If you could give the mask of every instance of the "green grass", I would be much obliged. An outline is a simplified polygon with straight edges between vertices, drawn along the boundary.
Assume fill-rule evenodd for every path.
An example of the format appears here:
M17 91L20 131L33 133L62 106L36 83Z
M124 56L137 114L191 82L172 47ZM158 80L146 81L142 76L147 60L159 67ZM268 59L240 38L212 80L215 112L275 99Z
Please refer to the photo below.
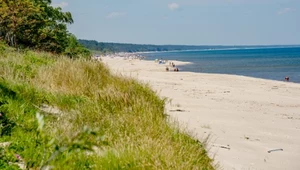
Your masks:
M54 56L50 54L29 51L19 52L5 46L0 51L0 115L0 143L5 142L12 143L7 147L0 147L0 169L13 169L18 167L12 163L24 163L28 168L37 169L48 166L57 169L182 169L214 169L212 161L208 156L203 146L200 142L181 132L175 123L171 124L164 112L165 100L160 99L147 85L143 85L132 79L112 75L108 69L100 62L73 60L63 57ZM50 114L39 109L43 105L51 106L60 110L62 114ZM15 158L17 153L21 158Z

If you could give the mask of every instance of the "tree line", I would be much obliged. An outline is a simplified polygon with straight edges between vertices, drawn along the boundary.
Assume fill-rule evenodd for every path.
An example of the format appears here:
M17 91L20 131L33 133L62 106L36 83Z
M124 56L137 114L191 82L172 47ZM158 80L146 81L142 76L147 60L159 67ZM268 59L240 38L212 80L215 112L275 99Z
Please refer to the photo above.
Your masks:
M87 56L91 54L88 50L78 43L77 38L67 31L67 24L71 24L74 22L70 12L63 12L61 8L51 6L51 0L0 0L0 40L5 41L9 45L18 48L28 48L35 49L68 55L72 57L82 55Z
M83 45L85 47L91 50L97 51L105 53L126 52L135 52L156 51L166 51L187 50L192 50L213 49L218 49L227 48L230 46L213 45L215 46L201 45L161 45L141 44L132 44L120 43L116 43L98 42L94 40L88 40L78 39L79 43Z
M97 42L99 41L93 40L89 40L79 39L78 42L85 47L91 50L103 53L107 53L128 52L147 52L151 51L155 52L164 51L172 51L193 50L209 50L220 49L218 50L225 49L235 49L242 48L240 49L251 48L259 48L264 47L262 48L273 47L282 47L282 45L231 45L227 46L221 45L161 45L141 44L119 43Z

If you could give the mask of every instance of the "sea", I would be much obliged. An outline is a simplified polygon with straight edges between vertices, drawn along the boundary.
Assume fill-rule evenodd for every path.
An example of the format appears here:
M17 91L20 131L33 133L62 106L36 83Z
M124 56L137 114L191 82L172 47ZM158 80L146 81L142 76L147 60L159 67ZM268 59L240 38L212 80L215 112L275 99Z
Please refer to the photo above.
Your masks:
M191 64L179 66L179 70L187 72L212 73L238 75L267 79L282 81L285 81L285 77L289 77L289 82L300 83L300 46L286 46L280 47L276 46L274 47L263 47L245 48L241 47L237 48L213 49L205 49L189 51L178 51L162 52L144 53L143 56L146 56L146 60L153 60L157 59L170 60L175 60L191 62Z

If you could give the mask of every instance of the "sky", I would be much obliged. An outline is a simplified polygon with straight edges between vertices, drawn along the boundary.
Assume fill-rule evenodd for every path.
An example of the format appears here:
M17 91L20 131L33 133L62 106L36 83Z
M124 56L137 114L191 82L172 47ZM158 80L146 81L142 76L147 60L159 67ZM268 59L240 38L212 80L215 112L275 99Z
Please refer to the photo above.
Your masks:
M156 44L161 45L165 44L182 45L287 45L300 44L300 0L176 0L76 0L52 0L52 5L61 7L64 11L68 11L73 14L74 24L68 26L70 32L74 34L80 39L95 40L101 42L136 43L137 44Z

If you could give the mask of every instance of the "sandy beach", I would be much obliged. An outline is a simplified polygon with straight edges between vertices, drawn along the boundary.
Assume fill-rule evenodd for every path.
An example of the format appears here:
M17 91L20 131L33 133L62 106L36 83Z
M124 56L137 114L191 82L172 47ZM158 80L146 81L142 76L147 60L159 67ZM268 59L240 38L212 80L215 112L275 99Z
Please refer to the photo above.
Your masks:
M219 169L231 170L235 169L239 170L260 169L264 170L269 169L281 169L296 170L300 168L300 84L260 79L241 76L184 72L165 71L166 65L153 62L135 59L125 59L121 57L103 57L102 61L106 64L117 74L133 77L144 83L148 83L160 96L169 98L171 101L166 107L166 112L193 133L201 142L210 135L208 146L210 157L214 159ZM172 61L177 65L190 64L184 62L176 61Z

